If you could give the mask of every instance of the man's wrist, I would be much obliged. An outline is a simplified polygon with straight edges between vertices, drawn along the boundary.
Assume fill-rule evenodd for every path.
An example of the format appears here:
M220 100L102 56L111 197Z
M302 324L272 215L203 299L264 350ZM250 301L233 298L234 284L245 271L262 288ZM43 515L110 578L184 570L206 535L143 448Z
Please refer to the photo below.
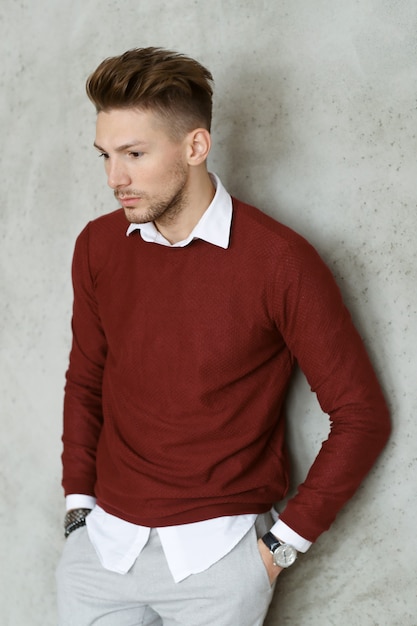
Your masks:
M64 523L64 533L66 538L75 530L81 527L86 525L86 518L91 511L91 508L76 508L68 511L65 516Z
M272 556L274 564L275 565L281 568L286 568L291 566L297 558L297 551L294 546L281 541L272 532L268 532L262 537L262 541L269 550Z
M280 574L283 568L276 565L274 561L273 556L270 551L261 538L258 538L258 548L267 572L271 586L273 584Z

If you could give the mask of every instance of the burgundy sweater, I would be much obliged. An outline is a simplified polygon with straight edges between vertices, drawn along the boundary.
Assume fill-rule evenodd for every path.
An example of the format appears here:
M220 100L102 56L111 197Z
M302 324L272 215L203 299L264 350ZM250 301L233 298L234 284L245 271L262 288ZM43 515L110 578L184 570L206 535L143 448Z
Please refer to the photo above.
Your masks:
M288 384L297 360L325 412L330 415L332 427L306 479L280 516L298 534L313 542L331 524L340 508L351 497L388 439L390 425L386 404L361 340L353 326L334 279L314 249L299 235L252 207L235 200L230 245L226 250L197 239L184 248L171 248L143 241L138 231L126 238L127 225L122 209L90 222L77 239L73 263L74 302L73 317L73 342L67 374L64 414L63 485L66 493L95 494L98 504L110 513L131 522L150 527L187 523L224 515L265 512L287 493L289 468L285 449L283 405Z

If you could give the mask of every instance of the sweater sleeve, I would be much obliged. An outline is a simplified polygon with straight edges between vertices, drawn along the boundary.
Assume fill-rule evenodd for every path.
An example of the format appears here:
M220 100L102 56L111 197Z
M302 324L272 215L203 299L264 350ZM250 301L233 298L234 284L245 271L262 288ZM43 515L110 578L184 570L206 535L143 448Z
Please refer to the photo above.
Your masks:
M94 282L90 272L89 255L89 225L78 236L73 257L72 273L74 296L72 324L73 339L66 379L64 406L63 455L63 486L66 495L76 493L93 496L96 477L95 463L97 443L100 435L102 423L102 380L107 349L105 335L101 325L97 304L94 293Z
M331 525L340 509L354 493L384 447L390 432L390 421L387 406L375 374L361 339L342 300L340 292L330 271L313 248L302 239L289 247L289 253L280 264L274 287L273 305L277 323L286 343L305 375L323 410L330 418L330 434L323 444L305 480L280 516L282 521L304 538L313 541Z

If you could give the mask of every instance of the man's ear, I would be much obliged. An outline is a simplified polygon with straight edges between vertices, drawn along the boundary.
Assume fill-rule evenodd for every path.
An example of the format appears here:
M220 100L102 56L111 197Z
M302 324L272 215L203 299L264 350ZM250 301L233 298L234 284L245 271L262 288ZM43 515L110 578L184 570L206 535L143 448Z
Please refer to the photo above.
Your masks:
M199 165L204 162L207 158L211 148L211 136L208 130L203 128L199 128L190 132L187 139L188 153L188 163L191 165Z

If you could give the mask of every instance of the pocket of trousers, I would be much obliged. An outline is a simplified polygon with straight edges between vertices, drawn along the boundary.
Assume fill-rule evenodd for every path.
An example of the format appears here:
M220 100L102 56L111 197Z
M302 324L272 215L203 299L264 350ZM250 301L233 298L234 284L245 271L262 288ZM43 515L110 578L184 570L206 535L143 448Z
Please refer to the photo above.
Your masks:
M251 555L249 567L253 567L253 571L259 576L259 581L264 589L273 590L275 583L271 585L269 578L268 572L266 568L260 552L258 546L258 539L256 529L254 525L248 533L247 539L249 540L249 543Z

